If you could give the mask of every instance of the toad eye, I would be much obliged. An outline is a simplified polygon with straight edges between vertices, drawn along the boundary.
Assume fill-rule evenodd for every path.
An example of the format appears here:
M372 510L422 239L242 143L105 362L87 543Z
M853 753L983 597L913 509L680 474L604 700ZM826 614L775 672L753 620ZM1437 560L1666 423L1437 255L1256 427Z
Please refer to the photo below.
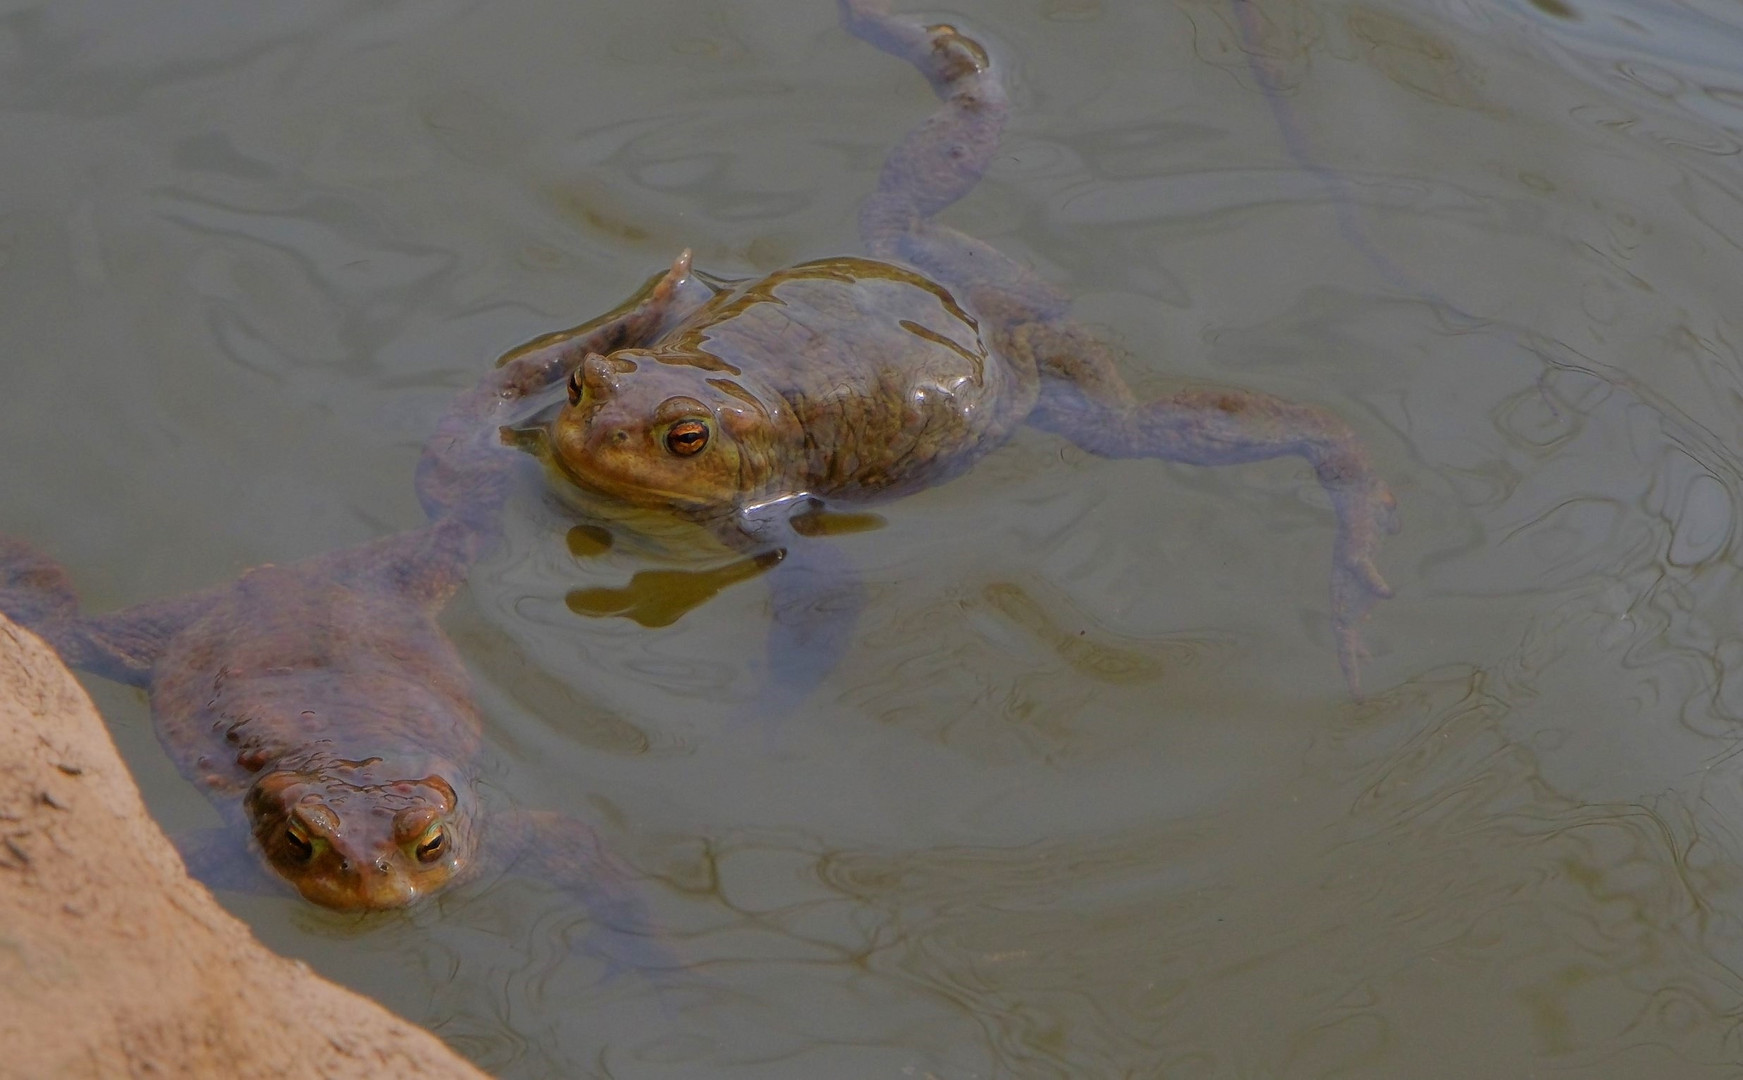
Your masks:
M582 395L582 372L578 367L570 376L567 383L567 401L573 407L578 404Z
M307 862L311 859L314 852L312 843L303 828L297 823L293 823L286 828L284 835L285 844L294 858L300 862Z
M698 420L685 420L672 425L666 436L665 442L669 451L678 456L691 456L701 451L707 444L710 434L708 426L705 422Z
M415 854L419 861L427 863L435 860L440 857L446 847L446 837L445 830L442 826L438 825L426 833L415 849Z

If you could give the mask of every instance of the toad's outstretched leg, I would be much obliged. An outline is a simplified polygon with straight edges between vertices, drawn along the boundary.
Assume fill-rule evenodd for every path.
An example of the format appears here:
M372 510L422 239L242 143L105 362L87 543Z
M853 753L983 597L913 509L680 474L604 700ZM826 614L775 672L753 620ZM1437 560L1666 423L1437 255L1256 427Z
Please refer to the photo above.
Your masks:
M500 860L500 870L545 881L584 903L593 925L584 947L601 957L611 968L631 968L651 977L680 970L684 964L661 938L643 899L630 883L637 874L613 855L592 827L577 819L551 811L527 811L501 819L494 857Z
M0 612L39 635L60 655L65 664L126 684L145 687L167 640L206 611L222 590L211 589L177 598L149 602L122 611L93 616L80 616L75 592L61 566L22 541L0 535Z
M1359 695L1360 621L1376 601L1391 595L1374 562L1381 535L1397 529L1393 496L1372 470L1365 451L1349 426L1329 411L1238 388L1187 391L1147 403L1139 402L1117 371L1109 349L1069 317L1065 295L993 247L932 220L933 216L968 192L985 171L997 146L1006 110L1004 92L983 48L954 29L889 14L881 0L841 0L843 23L851 32L921 70L944 103L893 150L860 217L861 238L872 254L913 264L969 302L995 350L1031 397L1013 407L1032 422L1102 456L1158 458L1202 465L1241 463L1288 455L1307 459L1331 499L1338 521L1331 586L1332 614L1340 662L1352 693Z
M911 264L967 300L977 314L995 325L1063 318L1070 304L1062 293L993 247L932 220L937 214L969 192L985 173L997 149L1008 107L1003 86L985 48L948 24L926 25L910 18L889 14L883 0L841 0L842 22L853 34L914 65L929 81L943 103L927 119L906 133L886 158L874 193L863 203L858 221L862 242L871 255ZM1017 369L1018 383L1031 395L1036 375L1024 355L1005 357Z
M1392 594L1374 562L1382 534L1397 531L1395 500L1383 481L1376 475L1357 436L1341 418L1319 407L1288 402L1267 394L1232 388L1193 389L1140 403L1114 367L1106 346L1075 324L1036 322L1008 329L1006 348L1021 349L1033 356L1042 375L1041 396L1029 422L1064 437L1095 454L1111 457L1149 457L1200 465L1235 464L1293 455L1306 459L1329 496L1337 519L1331 583L1332 617L1340 663L1352 694L1360 696L1358 669L1363 653L1358 625L1375 602Z
M883 51L908 61L927 78L943 105L904 137L887 155L874 192L862 205L859 222L862 241L870 254L882 258L910 257L903 249L903 238L972 189L979 182L997 148L1008 108L1004 90L983 47L948 24L926 25L912 18L890 14L882 0L840 0L843 27Z

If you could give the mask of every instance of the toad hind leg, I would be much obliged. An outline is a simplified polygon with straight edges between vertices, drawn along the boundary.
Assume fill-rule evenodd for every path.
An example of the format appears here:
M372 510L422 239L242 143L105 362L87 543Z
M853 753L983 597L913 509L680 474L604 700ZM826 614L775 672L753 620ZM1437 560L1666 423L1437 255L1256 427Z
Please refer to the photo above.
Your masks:
M1009 346L1032 353L1042 375L1041 397L1029 419L1032 424L1066 438L1088 451L1106 457L1150 457L1197 465L1234 464L1294 455L1308 461L1331 501L1337 521L1331 582L1332 620L1340 664L1352 694L1360 698L1359 661L1365 656L1358 625L1375 603L1392 595L1374 561L1382 535L1398 530L1394 496L1374 471L1358 438L1343 420L1327 410L1252 391L1229 388L1187 390L1141 403L1115 370L1107 348L1073 324L1032 323L1009 330Z
M996 150L1007 111L1006 97L983 47L947 24L927 25L911 18L891 15L882 0L840 0L841 20L848 31L887 53L908 61L928 79L944 105L904 137L885 159L875 191L862 206L859 222L861 237L869 253L880 258L903 258L902 240L929 219L970 191L981 178Z
M1062 317L1069 301L1030 270L988 244L932 220L936 215L969 192L985 173L997 149L1008 107L1003 86L984 48L949 25L932 25L890 14L882 0L841 0L842 24L856 36L912 64L927 78L943 103L932 115L907 133L887 155L874 192L862 205L858 223L862 242L871 255L912 265L957 294L985 321L994 326ZM1006 416L993 425L1007 429L1030 410L1036 375L1026 356L1002 352L1001 358L1012 370L1017 390L1001 405Z
M1341 419L1324 410L1245 390L1190 391L1141 404L1118 374L1106 348L1068 318L1069 303L1059 291L998 250L931 219L969 191L983 174L996 150L1007 108L1004 92L984 49L949 26L931 26L889 13L883 0L841 0L842 24L858 37L914 65L927 77L944 104L891 152L859 219L862 241L872 254L912 264L967 300L1017 381L1003 408L1104 457L1153 457L1198 464L1227 464L1294 455L1308 460L1331 498L1338 522L1331 587L1333 620L1340 662L1351 691L1359 696L1360 621L1376 601L1391 595L1374 562L1381 534L1397 530L1393 496L1374 474L1359 440Z

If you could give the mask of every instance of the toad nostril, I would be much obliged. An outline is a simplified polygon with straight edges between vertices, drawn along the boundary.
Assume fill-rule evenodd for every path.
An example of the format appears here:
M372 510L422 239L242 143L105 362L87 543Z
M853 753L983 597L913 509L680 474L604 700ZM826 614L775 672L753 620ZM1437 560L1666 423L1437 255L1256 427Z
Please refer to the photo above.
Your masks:
M340 865L340 870L343 872L349 870L350 864L348 859L342 859Z
M377 860L376 864L376 869L384 874L388 872L390 868L389 862L385 857Z

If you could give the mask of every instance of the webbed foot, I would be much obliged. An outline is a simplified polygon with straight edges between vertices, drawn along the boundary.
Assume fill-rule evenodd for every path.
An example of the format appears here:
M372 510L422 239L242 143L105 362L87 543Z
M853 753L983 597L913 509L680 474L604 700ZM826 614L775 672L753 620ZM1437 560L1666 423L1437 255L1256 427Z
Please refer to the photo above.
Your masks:
M926 24L912 18L894 15L887 0L839 0L843 26L852 34L888 53L909 61L926 77L940 97L948 97L957 82L966 76L987 72L991 65L987 52L980 44L946 23Z

